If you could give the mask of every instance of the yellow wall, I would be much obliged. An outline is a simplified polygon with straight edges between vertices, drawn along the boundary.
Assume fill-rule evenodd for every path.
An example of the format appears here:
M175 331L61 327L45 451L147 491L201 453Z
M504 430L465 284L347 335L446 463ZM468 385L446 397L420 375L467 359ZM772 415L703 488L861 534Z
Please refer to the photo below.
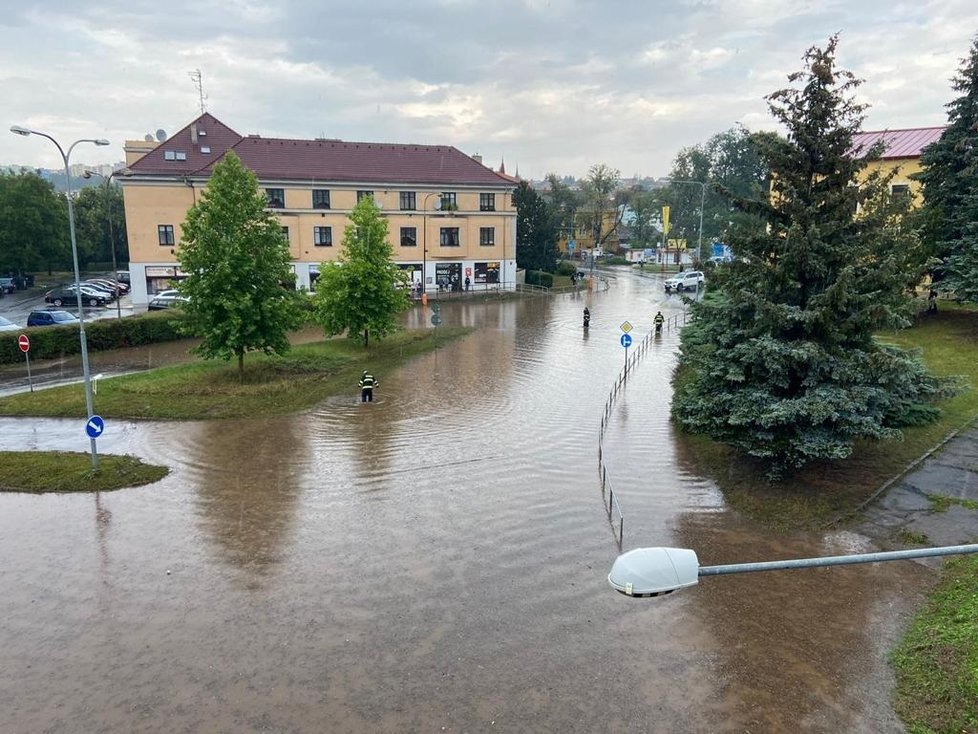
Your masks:
M898 169L890 182L890 186L908 185L911 193L912 206L919 206L921 202L921 187L919 182L910 179L910 175L918 173L922 170L919 158L894 158L875 161L868 163L860 174L860 181L864 180L874 172L879 171L886 173Z

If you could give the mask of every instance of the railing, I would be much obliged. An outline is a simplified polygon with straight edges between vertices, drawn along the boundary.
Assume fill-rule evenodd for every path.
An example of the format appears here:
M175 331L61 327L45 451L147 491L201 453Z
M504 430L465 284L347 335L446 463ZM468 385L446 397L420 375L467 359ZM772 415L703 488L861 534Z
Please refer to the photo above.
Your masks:
M617 399L624 391L630 371L634 369L645 355L655 339L654 329L646 335L626 360L606 400L600 426L598 442L598 468L601 485L601 490L613 536L620 552L623 546L623 536L624 516L605 463L603 443ZM678 330L681 326L687 323L687 315L685 311L681 314L674 314L665 320L663 327L666 331ZM617 536L615 536L615 512L617 512Z

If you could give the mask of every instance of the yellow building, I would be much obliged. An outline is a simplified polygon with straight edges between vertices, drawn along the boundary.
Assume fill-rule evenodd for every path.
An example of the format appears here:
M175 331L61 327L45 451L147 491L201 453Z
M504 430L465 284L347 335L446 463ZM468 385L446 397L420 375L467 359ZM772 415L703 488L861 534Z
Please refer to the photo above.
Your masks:
M126 143L127 165L132 174L122 179L129 244L133 303L146 303L151 295L183 277L177 259L182 226L188 210L206 187L213 167L231 149L256 176L289 241L297 287L313 288L321 262L336 260L350 211L361 196L372 196L387 218L394 259L416 282L423 281L427 290L441 286L461 291L467 279L474 290L515 288L516 213L512 203L513 178L495 172L452 146L358 143L330 139L298 140L239 135L207 112L164 142L130 141Z
M879 160L869 163L862 172L865 177L875 171L889 172L896 169L896 173L890 183L891 194L908 195L917 206L920 202L920 184L909 177L921 171L920 157L924 148L939 139L945 128L941 127L920 128L862 132L853 137L853 151L856 156L863 154L878 142L882 141L885 150Z

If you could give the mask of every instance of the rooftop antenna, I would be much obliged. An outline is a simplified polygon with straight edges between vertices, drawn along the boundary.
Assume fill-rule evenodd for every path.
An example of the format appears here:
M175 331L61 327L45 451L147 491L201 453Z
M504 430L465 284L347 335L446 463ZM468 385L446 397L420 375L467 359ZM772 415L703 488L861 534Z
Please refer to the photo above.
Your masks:
M205 100L208 98L203 91L202 78L201 70L197 69L188 73L193 82L198 92L199 98L200 111L202 115L206 112Z

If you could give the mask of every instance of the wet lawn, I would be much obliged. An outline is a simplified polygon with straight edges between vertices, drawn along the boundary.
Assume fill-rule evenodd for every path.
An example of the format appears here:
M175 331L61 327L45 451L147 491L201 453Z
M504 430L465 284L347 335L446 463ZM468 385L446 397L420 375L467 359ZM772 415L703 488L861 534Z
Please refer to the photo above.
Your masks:
M156 482L168 474L169 470L165 467L146 464L134 457L113 455L99 456L99 469L92 470L90 454L77 452L0 452L0 491L25 492L93 492L140 486Z
M442 327L438 329L402 331L364 349L359 342L343 339L296 346L285 356L279 357L253 353L246 355L243 379L239 375L236 362L202 361L160 368L146 372L100 380L95 400L96 412L104 417L136 419L191 419L230 418L260 415L282 415L308 409L329 396L343 392L355 392L360 370L369 369L378 375L382 385L384 373L413 357L437 348L471 331L461 327ZM86 416L84 392L78 383L0 399L0 415L17 416L73 417Z

